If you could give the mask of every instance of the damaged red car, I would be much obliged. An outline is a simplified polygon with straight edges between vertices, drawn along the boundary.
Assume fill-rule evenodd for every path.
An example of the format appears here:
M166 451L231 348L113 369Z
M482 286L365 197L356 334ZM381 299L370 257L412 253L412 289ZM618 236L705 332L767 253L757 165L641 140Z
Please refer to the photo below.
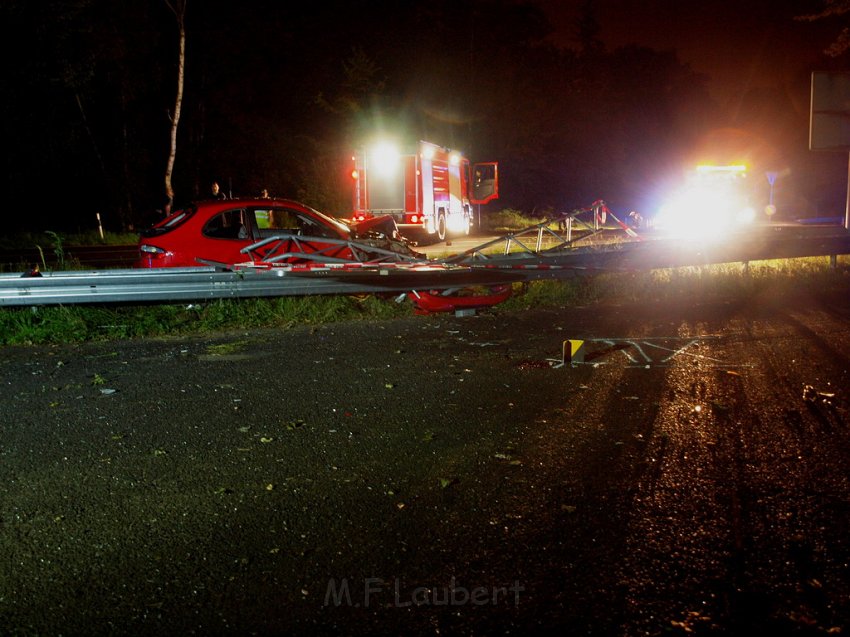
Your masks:
M212 264L230 265L264 258L262 246L248 253L244 249L274 237L290 237L281 242L267 242L276 248L278 254L286 254L285 262L309 261L311 253L320 260L350 260L356 258L349 243L374 247L378 250L394 252L405 258L421 258L399 234L394 220L388 216L375 218L353 225L327 215L296 201L281 199L236 199L199 202L177 211L140 234L138 268L193 267Z

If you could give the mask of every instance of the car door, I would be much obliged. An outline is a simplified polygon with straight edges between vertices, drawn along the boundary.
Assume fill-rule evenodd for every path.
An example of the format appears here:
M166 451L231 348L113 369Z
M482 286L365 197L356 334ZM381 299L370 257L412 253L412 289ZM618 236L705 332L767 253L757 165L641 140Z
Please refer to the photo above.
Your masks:
M231 264L243 262L249 259L241 250L254 242L253 230L254 224L247 209L241 208L232 208L220 212L212 216L204 225L202 229L202 247L197 255L198 259L220 263Z

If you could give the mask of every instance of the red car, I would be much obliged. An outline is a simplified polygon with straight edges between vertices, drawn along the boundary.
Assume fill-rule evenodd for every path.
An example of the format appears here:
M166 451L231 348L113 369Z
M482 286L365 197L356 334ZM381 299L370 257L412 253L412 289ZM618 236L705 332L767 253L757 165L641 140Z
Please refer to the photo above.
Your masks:
M275 247L275 254L305 254L305 257L289 256L283 262L307 261L311 252L319 260L350 260L356 258L348 242L353 242L410 257L419 257L400 236L392 217L379 217L352 226L295 201L279 199L235 199L203 201L178 211L141 233L139 245L140 257L135 266L141 268L178 267L195 267L211 263L230 264L243 263L265 256L262 247L247 254L242 249L271 237L290 234L293 238L282 243L273 241L267 248Z

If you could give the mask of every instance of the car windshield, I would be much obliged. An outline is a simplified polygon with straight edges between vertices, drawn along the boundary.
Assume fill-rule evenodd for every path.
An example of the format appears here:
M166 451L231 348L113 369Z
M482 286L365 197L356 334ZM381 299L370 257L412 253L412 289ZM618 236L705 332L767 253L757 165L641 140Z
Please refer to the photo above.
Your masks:
M151 237L163 235L178 227L187 221L198 209L194 206L190 206L176 211L165 219L157 223L151 227L143 230L139 233L143 237Z
M352 236L348 227L329 217L313 209L300 204L296 207L285 204L280 203L269 207L248 208L256 224L256 236L263 238L279 235L298 235L336 239L345 239Z
M340 220L325 214L319 211L309 207L307 207L310 211L325 222L330 226L334 226L340 233L346 236L350 236L352 231L348 225Z

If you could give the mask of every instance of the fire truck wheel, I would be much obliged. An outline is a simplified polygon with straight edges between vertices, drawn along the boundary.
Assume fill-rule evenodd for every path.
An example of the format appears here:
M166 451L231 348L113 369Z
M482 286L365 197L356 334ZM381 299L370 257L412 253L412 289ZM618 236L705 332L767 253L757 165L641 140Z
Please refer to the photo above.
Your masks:
M466 236L470 235L471 230L472 220L471 215L467 214L464 215L464 223L463 227L464 229L464 233Z
M447 225L445 213L442 209L438 213L436 226L436 230L439 241L444 241L446 238L446 229Z

